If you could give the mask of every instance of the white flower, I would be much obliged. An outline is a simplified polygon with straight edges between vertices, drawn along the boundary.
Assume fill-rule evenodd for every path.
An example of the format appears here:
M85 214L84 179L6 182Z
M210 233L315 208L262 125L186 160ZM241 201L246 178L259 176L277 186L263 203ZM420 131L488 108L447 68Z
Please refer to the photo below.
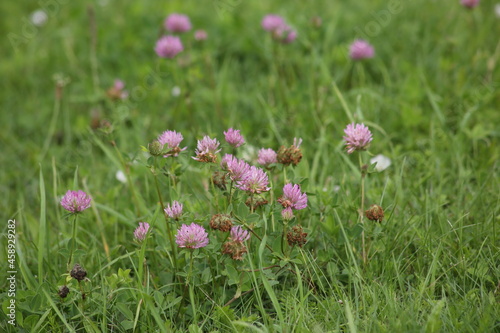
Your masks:
M40 9L38 9L31 14L31 21L34 25L39 27L44 25L47 22L48 16L46 12Z
M370 164L375 164L376 162L375 170L379 172L380 172L388 168L391 164L391 159L383 155L380 154L370 159Z
M176 86L174 86L171 91L171 93L173 97L177 97L180 96L181 92L181 91L180 87Z
M500 18L500 3L498 4L496 4L494 8L495 13L498 18Z
M117 171L115 176L117 180L124 184L128 181L127 180L126 176L122 170L119 170Z

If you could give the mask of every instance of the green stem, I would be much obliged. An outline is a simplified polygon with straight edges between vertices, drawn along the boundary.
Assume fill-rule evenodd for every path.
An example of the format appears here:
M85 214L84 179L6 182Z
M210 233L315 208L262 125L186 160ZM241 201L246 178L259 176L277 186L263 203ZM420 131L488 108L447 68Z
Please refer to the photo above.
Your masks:
M167 234L168 236L171 247L172 255L174 266L174 275L177 268L177 256L172 233L169 222L168 217L164 214L165 208L161 193L158 179L156 171L157 169L157 159L155 156L154 163L154 164L152 172L154 177L155 183L155 185L160 203L162 212L165 217Z
M76 240L76 228L77 214L74 214L74 216L72 228L72 237L71 242L72 240L71 247L68 261L67 266L68 271L72 270L71 269L71 266L72 258L75 246Z
M362 225L362 253L363 263L366 264L367 262L367 257L365 241L364 222L364 208L365 186L365 180L366 172L364 169L362 160L361 153L358 154L361 174L361 206L360 210L359 215L360 224Z
M138 254L139 259L138 266L139 285L144 286L146 285L146 273L147 269L146 268L147 266L145 258L145 252L147 244L147 239L149 238L146 234L146 237L141 245L140 253L139 251Z
M189 293L190 301L193 313L193 320L195 324L197 321L197 317L196 306L194 298L194 280L192 276L194 258L193 254L195 249L191 249L190 252L190 268L187 280L187 282L189 285Z
M284 256L286 257L285 250L285 239L288 225L288 221L284 220L283 221L283 229L281 245L281 250Z

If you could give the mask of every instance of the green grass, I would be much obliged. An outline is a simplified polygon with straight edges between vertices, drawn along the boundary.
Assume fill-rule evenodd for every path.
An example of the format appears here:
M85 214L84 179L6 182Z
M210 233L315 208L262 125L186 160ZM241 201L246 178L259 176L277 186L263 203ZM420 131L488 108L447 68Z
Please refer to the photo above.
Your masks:
M485 0L474 10L466 10L457 2L400 0L400 8L369 37L377 57L356 64L347 57L349 44L390 8L387 1L315 2L212 1L122 2L111 0L92 2L58 1L44 27L32 28L26 22L39 3L1 1L0 83L1 135L0 207L5 220L16 219L16 328L8 323L7 244L0 249L2 264L0 330L10 332L450 332L495 332L500 330L500 183L499 42L493 1ZM253 213L242 203L247 197L238 191L231 206L223 192L209 186L212 168L192 160L197 141L207 134L224 142L223 131L230 127L240 129L248 143L237 151L240 158L247 150L291 145L294 137L302 137L303 160L295 167L279 168L269 173L273 189L266 197L271 203ZM234 261L219 249L226 236L210 229L210 245L191 254L171 246L148 154L141 149L167 129L182 132L187 151L173 161L160 159L157 178L164 203L177 199L185 204L183 220L169 225L174 235L181 223L197 222L207 228L212 214L227 212L255 231L243 261ZM376 203L386 210L383 223L358 223L361 183L358 156L346 154L342 138L344 126L353 121L368 125L375 139L363 158L382 153L393 161L387 170L366 176L365 207ZM182 36L186 50L172 60L158 59L153 50L165 17L173 11L189 15L194 27L207 30L209 39L197 44L190 33ZM309 198L308 208L298 212L289 227L300 223L308 234L304 248L281 246L283 225L277 201L285 180L301 183ZM67 274L66 266L71 246L72 220L60 206L60 198L69 189L81 189L93 196L93 206L78 217L75 258L87 271L89 280L81 283L86 299L82 300L80 285ZM280 13L298 32L298 40L288 45L276 44L259 25L266 13ZM105 97L115 78L123 79L130 94L127 100L115 102ZM138 221L148 221L155 231L142 246L132 242ZM369 251L366 265L361 257L361 234L363 227ZM106 119L113 131L95 130L92 125ZM66 283L72 292L64 300L58 296L58 288ZM126 173L128 181L125 185L114 177L118 169ZM318 29L309 20L316 15L323 19ZM179 86L182 94L175 98L171 93L173 86ZM8 228L5 222L1 236L7 241Z

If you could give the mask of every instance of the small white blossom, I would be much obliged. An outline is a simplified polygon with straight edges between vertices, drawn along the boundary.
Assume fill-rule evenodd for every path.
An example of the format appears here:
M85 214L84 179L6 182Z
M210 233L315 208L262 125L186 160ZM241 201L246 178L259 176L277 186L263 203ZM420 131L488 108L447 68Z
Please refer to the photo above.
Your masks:
M173 97L177 97L180 96L181 92L181 91L180 87L176 86L174 86L171 91L171 93Z
M40 9L38 9L31 14L31 21L34 25L39 27L43 26L47 22L48 16L46 12Z
M392 163L391 164L391 159L381 154L380 154L370 159L370 164L374 164L376 163L375 169L379 172L383 171L389 167Z
M122 170L119 170L117 171L115 176L117 180L124 184L128 181L127 180L126 176Z

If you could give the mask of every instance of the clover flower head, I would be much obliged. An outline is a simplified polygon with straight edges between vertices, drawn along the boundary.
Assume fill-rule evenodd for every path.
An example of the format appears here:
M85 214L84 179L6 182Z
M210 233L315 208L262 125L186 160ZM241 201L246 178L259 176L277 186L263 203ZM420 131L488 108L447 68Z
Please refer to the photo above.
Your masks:
M250 167L250 165L246 162L244 160L235 158L232 154L225 154L221 161L221 165L222 169L227 171L231 180L235 181L239 181L243 179Z
M239 242L241 243L248 240L250 238L250 234L248 230L243 229L242 227L238 225L239 226L233 226L231 229L231 238L233 242Z
M207 39L208 37L208 35L206 31L204 30L196 30L194 34L194 36L195 40L199 41L203 41Z
M212 139L208 136L204 136L202 140L198 140L197 147L195 151L197 157L191 157L200 162L215 163L216 159L216 154L222 149L218 149L220 142L216 139Z
M91 198L85 192L80 190L74 191L68 190L61 200L60 203L63 208L70 212L75 214L81 212L86 209L90 207L91 202Z
M178 156L180 152L186 150L187 146L181 149L179 146L183 138L182 134L175 131L172 131L168 130L159 135L159 136L157 141L162 145L167 145L168 152L163 156L166 157L170 157L170 156L174 157Z
M258 154L258 158L257 162L261 165L265 167L267 167L271 164L277 163L277 154L273 149L269 148L267 149L263 148L259 150Z
M197 224L193 223L189 225L183 224L177 233L176 238L176 244L181 248L189 248L193 249L200 248L207 246L209 242L208 234L203 227Z
M139 242L142 242L146 237L149 230L150 226L147 222L139 222L139 226L135 229L134 234L134 239Z
M240 135L240 130L236 130L232 128L230 128L226 131L222 133L224 133L226 142L228 142L231 146L235 148L239 147L245 143L245 141L241 134Z
M364 40L360 39L358 39L353 42L350 46L349 52L351 59L355 60L359 60L364 59L373 58L375 54L374 48L371 44Z
M243 179L237 182L236 187L244 191L255 194L256 193L260 193L265 192L270 190L269 184L268 175L261 169L254 166L251 166L243 176Z
M269 31L273 31L285 24L285 20L281 16L273 14L267 14L263 19L261 23L262 26L264 30Z
M156 44L155 49L156 54L160 57L165 58L173 58L184 49L180 38L176 36L172 36L168 35L169 36L164 36L159 39Z
M183 205L177 201L173 201L172 204L167 204L167 206L164 210L165 214L169 217L173 219L177 220L181 217L183 209Z
M288 221L292 220L294 217L293 211L291 207L287 207L283 209L281 213L283 220Z
M461 3L463 6L471 9L475 7L479 4L480 0L461 0Z
M350 154L357 150L366 150L372 140L372 134L368 128L363 124L356 124L352 123L347 125L346 129L344 131L345 135L344 137L347 153Z
M180 33L188 31L191 29L191 23L188 16L181 14L173 13L168 16L165 21L164 25L167 30L172 32L176 32Z
M306 193L302 193L301 190L300 185L288 183L283 188L283 196L278 199L278 202L281 203L284 208L291 208L299 210L306 208L308 199Z

